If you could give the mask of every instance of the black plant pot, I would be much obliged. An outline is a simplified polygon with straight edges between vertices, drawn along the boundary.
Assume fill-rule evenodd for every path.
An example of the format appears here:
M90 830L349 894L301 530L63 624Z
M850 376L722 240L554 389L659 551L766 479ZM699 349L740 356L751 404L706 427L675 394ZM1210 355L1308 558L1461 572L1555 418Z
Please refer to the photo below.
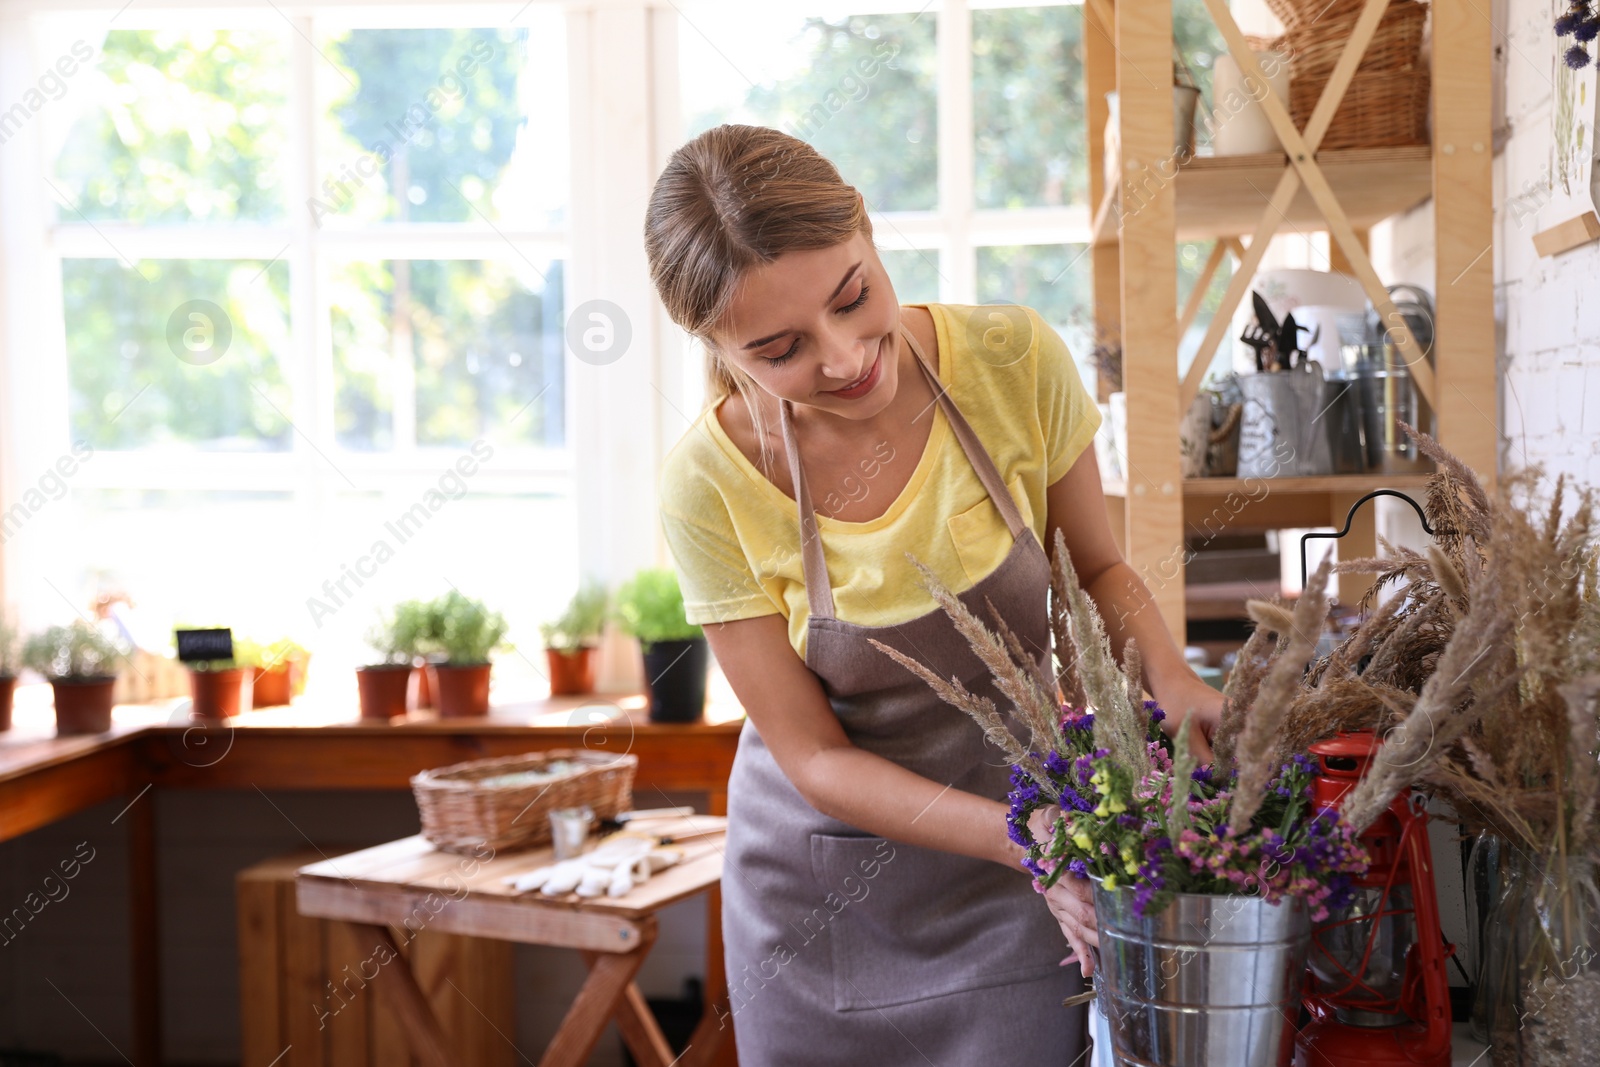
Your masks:
M702 636L693 639L661 641L642 646L645 672L650 695L649 720L658 723L690 723L700 721L704 712L708 663L708 645Z

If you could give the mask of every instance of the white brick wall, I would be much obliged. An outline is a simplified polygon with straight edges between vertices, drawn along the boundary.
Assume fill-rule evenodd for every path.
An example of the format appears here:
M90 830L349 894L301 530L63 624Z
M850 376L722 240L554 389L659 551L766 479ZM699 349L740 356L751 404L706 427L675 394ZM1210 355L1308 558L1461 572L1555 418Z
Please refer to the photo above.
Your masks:
M1552 258L1539 258L1531 242L1538 228L1560 222L1547 212L1537 217L1527 209L1544 201L1543 187L1553 149L1551 122L1554 65L1557 60L1551 5L1541 0L1508 0L1507 35L1496 43L1506 50L1506 106L1512 134L1495 162L1496 243L1495 262L1497 326L1502 348L1499 359L1502 471L1539 463L1551 479L1562 473L1585 484L1600 485L1600 297L1595 284L1600 277L1600 244L1591 244ZM1431 203L1373 229L1374 264L1386 280L1417 281L1433 290L1433 240Z
M1551 25L1553 8L1540 0L1509 0L1506 100L1512 131L1501 161L1504 178L1497 206L1497 284L1506 312L1503 359L1502 424L1505 435L1501 458L1502 469L1533 463L1543 464L1551 478L1561 473L1591 485L1600 484L1600 304L1594 283L1600 278L1600 245L1593 244L1550 258L1539 258L1531 243L1536 227L1560 221L1543 214L1538 220L1517 206L1517 198L1536 194L1552 153L1551 113L1557 48Z

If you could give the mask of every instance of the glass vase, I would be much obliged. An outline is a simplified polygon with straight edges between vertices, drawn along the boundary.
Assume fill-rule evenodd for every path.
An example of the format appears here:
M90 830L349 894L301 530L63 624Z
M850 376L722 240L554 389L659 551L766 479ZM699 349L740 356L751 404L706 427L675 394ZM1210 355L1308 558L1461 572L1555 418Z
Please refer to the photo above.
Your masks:
M1585 1062L1600 1045L1600 894L1592 856L1536 855L1504 839L1480 841L1472 866L1476 885L1489 888L1493 903L1474 933L1479 935L1478 977L1473 1016L1473 1033L1490 1044L1494 1067L1541 1067Z

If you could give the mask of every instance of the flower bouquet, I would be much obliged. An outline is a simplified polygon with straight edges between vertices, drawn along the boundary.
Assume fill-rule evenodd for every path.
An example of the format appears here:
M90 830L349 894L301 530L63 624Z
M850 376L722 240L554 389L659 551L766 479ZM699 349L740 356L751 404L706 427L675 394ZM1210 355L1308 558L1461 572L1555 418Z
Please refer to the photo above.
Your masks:
M1008 829L1041 893L1064 875L1094 879L1101 944L1096 985L1118 1054L1144 1062L1196 1062L1201 1050L1218 1048L1215 1025L1240 1027L1247 1047L1230 1048L1240 1062L1289 1062L1312 920L1346 903L1351 876L1365 871L1367 860L1354 831L1336 811L1316 809L1309 789L1316 767L1303 752L1277 759L1276 733L1326 620L1329 562L1324 562L1287 618L1276 658L1257 688L1226 762L1198 765L1185 721L1168 737L1163 709L1142 697L1140 652L1129 640L1119 667L1094 603L1079 584L1059 532L1052 560L1051 632L1056 660L1068 667L1068 702L996 612L992 630L919 563L929 590L985 665L1010 707L1003 715L993 701L878 642L876 646L926 681L943 699L971 715L1013 764ZM1033 813L1059 807L1048 839L1037 839L1029 828Z

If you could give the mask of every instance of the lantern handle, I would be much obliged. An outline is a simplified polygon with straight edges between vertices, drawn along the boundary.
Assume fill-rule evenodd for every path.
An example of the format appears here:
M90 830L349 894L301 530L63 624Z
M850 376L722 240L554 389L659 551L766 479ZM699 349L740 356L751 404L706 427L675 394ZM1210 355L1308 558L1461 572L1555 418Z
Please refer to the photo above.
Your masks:
M1423 508L1411 497L1397 490L1385 488L1381 488L1368 493L1356 501L1349 510L1343 528L1336 533L1308 532L1300 537L1301 586L1303 590L1306 583L1308 574L1307 559L1307 541L1313 538L1330 539L1341 539L1350 532L1355 514L1366 502L1380 496L1394 496L1408 503L1418 516L1424 532L1431 536L1437 536L1437 532L1430 526Z

